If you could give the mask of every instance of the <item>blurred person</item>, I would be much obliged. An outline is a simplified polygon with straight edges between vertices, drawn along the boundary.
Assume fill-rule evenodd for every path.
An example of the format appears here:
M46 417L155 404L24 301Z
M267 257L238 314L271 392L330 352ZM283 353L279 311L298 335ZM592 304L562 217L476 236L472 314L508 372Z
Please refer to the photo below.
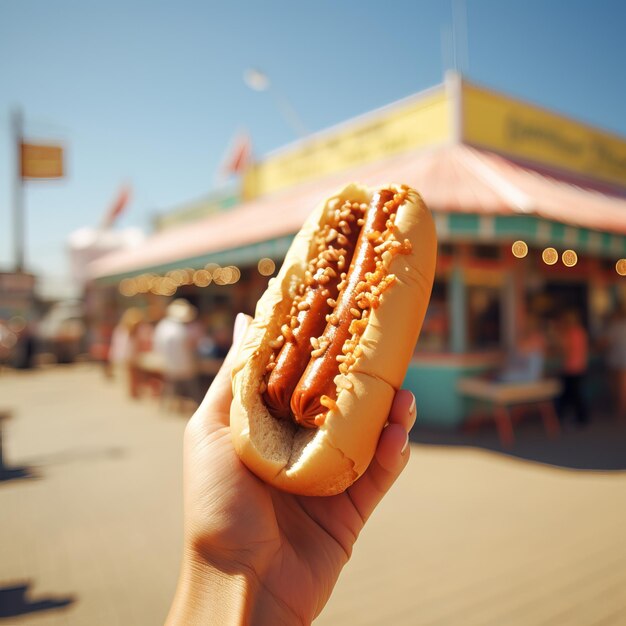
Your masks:
M171 395L177 398L188 398L199 404L201 398L198 377L197 349L198 339L197 331L190 325L196 318L198 313L197 308L181 297L174 300L167 306L165 316L157 325L154 332L153 349L160 357L163 364L166 395Z
M231 334L230 329L226 326L219 326L214 333L214 338L216 347L215 350L215 356L219 359L224 359L228 353L231 343Z
M588 366L589 339L588 334L581 322L579 314L573 310L569 310L562 315L558 329L558 348L560 352L562 361L561 366L561 374L562 392L557 401L557 407L560 419L563 421L569 408L573 409L576 420L579 425L586 425L589 420L589 413L583 390L584 382Z
M201 358L223 360L229 351L232 341L232 326L228 318L228 314L221 312L216 312L205 317L203 325L204 332L198 343L198 351Z
M36 337L32 322L28 322L22 316L15 316L9 320L9 328L14 334L16 338L16 342L13 350L12 361L12 365L18 369L31 369L34 365L34 359L36 351Z
M415 398L404 389L397 392L373 460L363 476L343 493L327 497L303 497L276 490L253 475L238 458L232 444L229 426L229 412L232 395L230 372L250 319L239 313L235 325L233 346L203 401L186 428L184 446L184 543L182 567L166 626L242 624L310 624L327 603L341 571L351 556L354 544L366 521L405 467L410 457L408 434L416 418Z
M199 351L202 340L207 336L207 326L201 318L200 318L198 310L196 306L196 317L187 325L188 333L195 348L197 354Z
M101 364L103 372L106 378L111 378L113 374L111 364L111 346L113 333L115 326L111 315L107 315L101 319L95 320L88 323L90 337L89 346L89 354L94 361Z
M13 332L9 328L6 322L2 319L0 319L0 365L9 363L11 352L16 342L16 338Z
M626 419L626 306L623 306L615 311L609 322L606 335L607 363L610 372L611 386L619 418Z
M137 342L137 352L140 353L149 352L153 349L155 328L156 324L152 324L145 314L139 325L136 338Z
M125 376L128 390L130 397L135 398L139 397L139 371L137 365L137 358L139 351L138 333L144 318L143 312L138 307L131 307L126 310L113 330L109 358L115 370Z
M541 329L541 322L536 318L529 315L526 319L521 329L517 334L515 347L509 358L504 370L498 378L502 382L534 382L539 380L543 377L546 354L546 338Z

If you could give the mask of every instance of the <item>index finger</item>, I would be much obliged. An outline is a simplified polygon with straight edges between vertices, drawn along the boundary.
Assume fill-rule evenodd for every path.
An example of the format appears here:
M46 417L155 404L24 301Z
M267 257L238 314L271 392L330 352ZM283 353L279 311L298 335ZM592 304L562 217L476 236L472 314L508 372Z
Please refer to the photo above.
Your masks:
M350 499L364 521L368 519L371 514L398 477L408 462L410 455L410 447L408 443L408 432L415 420L415 406L413 394L404 390L396 393L389 416L387 425L381 433L374 458L365 472L347 491Z

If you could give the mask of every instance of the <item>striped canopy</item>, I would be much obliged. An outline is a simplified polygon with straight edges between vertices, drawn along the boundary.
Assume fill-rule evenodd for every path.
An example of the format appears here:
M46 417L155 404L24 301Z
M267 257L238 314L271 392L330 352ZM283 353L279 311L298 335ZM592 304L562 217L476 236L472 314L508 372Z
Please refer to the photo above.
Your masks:
M182 266L200 267L209 262L246 265L264 256L279 258L283 256L292 238L317 203L351 181L372 185L394 182L407 184L417 189L435 215L440 239L475 238L487 240L508 240L524 236L530 244L563 244L598 255L626 255L626 198L585 187L524 167L498 155L460 144L442 146L425 152L403 154L388 160L364 166L241 204L230 210L154 234L138 247L113 253L92 263L88 272L92 279L117 279L147 271L160 272Z

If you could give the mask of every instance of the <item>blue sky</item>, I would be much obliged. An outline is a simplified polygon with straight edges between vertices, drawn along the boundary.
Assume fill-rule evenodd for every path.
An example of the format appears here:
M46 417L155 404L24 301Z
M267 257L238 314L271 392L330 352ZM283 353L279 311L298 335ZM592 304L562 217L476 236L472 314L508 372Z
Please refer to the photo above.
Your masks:
M295 139L268 93L253 92L244 85L241 74L249 66L262 67L291 102L310 131L316 131L441 82L445 64L452 59L442 42L442 32L451 25L453 0L374 1L322 0L307 2L280 0L215 2L208 0L137 1L1 0L0 5L0 270L11 266L11 147L8 122L11 108L19 104L24 111L28 137L61 140L67 145L67 178L62 181L27 184L27 259L30 269L57 277L66 273L64 243L68 233L84 225L96 225L123 180L132 182L134 198L118 224L148 227L153 214L207 193L213 184L215 171L233 134L242 126L250 130L255 152L260 155ZM626 75L623 65L626 54L626 3L616 0L465 0L469 65L464 69L471 79L626 136Z

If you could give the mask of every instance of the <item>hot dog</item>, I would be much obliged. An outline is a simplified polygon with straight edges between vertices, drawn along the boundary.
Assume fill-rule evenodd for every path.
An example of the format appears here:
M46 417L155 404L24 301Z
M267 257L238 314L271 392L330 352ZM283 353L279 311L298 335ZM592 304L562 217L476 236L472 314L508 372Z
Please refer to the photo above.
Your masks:
M343 491L363 473L371 460L396 390L401 386L423 320L432 287L436 255L436 236L432 219L418 193L406 186L390 185L374 190L351 184L317 207L294 240L280 271L258 303L255 318L246 335L233 370L233 402L231 408L231 429L234 446L243 462L262 479L283 490L306 495L330 495Z

